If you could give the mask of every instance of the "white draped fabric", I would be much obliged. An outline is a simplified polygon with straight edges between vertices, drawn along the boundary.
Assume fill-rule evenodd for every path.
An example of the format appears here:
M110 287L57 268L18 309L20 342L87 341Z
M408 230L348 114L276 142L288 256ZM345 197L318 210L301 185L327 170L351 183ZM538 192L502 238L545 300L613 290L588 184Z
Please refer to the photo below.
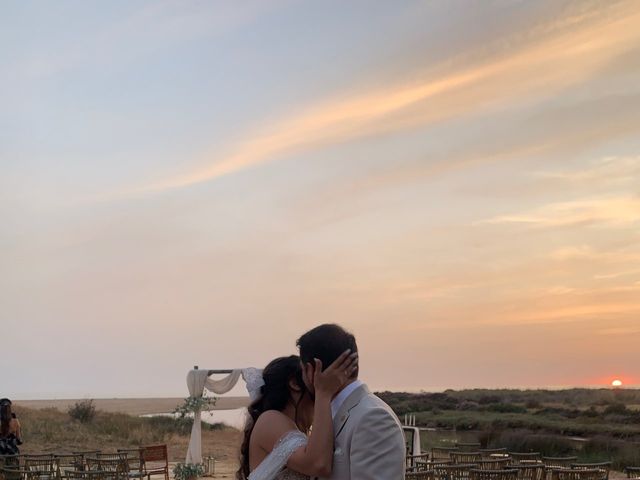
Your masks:
M229 392L237 383L239 379L244 373L244 369L234 369L228 376L217 380L209 377L208 370L195 369L190 371L187 376L187 383L190 396L198 398L203 396L205 388L210 391L217 394L223 394ZM194 414L194 420L188 449L186 459L186 464L195 464L202 463L201 424L201 412L197 410Z

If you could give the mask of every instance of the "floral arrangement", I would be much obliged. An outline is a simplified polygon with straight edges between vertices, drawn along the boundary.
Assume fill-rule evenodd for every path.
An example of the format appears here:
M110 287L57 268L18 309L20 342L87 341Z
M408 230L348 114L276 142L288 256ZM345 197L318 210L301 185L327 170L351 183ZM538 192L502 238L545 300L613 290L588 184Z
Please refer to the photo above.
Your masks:
M204 475L205 470L203 464L191 464L177 463L173 469L173 472L175 480L188 480L196 478Z
M173 412L173 413L178 415L180 418L184 418L191 413L198 411L208 411L213 409L218 398L212 397L201 396L203 397L189 397L185 399L183 404L178 406Z

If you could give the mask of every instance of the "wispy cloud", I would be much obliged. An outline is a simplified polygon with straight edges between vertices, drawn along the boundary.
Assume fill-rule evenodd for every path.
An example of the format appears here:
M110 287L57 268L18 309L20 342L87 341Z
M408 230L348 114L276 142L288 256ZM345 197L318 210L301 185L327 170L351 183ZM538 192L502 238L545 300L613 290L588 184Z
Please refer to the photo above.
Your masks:
M498 216L480 223L501 224L520 224L543 228L605 223L617 225L628 225L640 221L640 197L610 197L587 199L547 204L539 208L517 214Z
M579 169L559 171L543 171L532 174L535 178L555 180L566 183L583 184L590 184L594 183L618 186L619 185L632 184L634 187L640 179L640 156L611 156L593 162L588 167Z
M548 96L591 75L617 55L622 54L640 38L640 14L632 3L613 4L601 15L584 15L559 21L560 25L571 25L565 29L547 28L548 38L538 38L513 51L501 51L483 63L473 62L473 55L466 56L453 67L440 68L440 73L417 85L398 86L352 98L321 104L279 122L262 132L248 136L247 140L227 155L209 154L199 161L207 166L116 193L116 196L136 195L181 188L208 181L293 154L297 154L328 144L341 142L371 134L389 132L417 125L423 125L462 115L473 113L490 106L494 107L525 94L535 97Z
M610 96L560 107L546 107L543 112L525 119L495 118L495 126L484 130L481 136L456 139L448 148L445 141L435 141L435 150L406 161L399 161L335 179L306 194L291 206L294 215L307 225L315 225L343 219L360 213L354 205L353 199L385 190L402 188L459 173L467 173L471 170L478 171L491 164L526 161L531 159L570 158L617 139L632 135L640 128L640 96ZM553 191L566 192L570 180L556 177L552 180L535 172L518 182L515 178L508 182L500 181L488 189L483 185L469 192L484 197L492 195L507 195L522 197L530 193L545 195ZM587 194L595 185L605 192L617 191L618 182L611 184L617 162L612 159L607 169L611 175L599 182L596 176L591 183L580 183ZM632 187L635 183L630 181L623 184ZM346 209L345 204L353 205ZM463 191L469 193L468 187Z
M593 260L605 262L615 265L625 265L627 266L636 262L640 263L640 252L634 251L622 251L618 250L602 251L595 248L589 245L583 244L562 247L554 250L549 254L549 259L562 262L576 260ZM600 279L613 278L621 274L614 275L603 275L596 277Z
M631 335L635 336L640 334L640 327L634 326L628 327L618 327L608 328L602 329L597 332L599 335L608 336L624 336Z
M504 315L500 315L493 319L485 321L484 323L501 325L529 325L553 323L558 321L569 322L581 322L587 320L591 320L605 316L616 316L622 314L634 314L640 312L640 303L620 302L598 302L562 307L540 308L536 308L525 313L512 313Z

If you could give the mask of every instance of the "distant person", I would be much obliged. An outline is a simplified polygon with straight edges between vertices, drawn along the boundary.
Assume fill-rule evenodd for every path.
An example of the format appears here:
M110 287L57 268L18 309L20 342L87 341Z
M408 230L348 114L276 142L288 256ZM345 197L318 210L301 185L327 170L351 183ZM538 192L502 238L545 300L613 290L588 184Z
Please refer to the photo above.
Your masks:
M19 454L19 450L18 445L22 445L21 426L17 416L11 410L12 402L7 398L2 398L0 401L0 455L12 455Z
M370 392L366 385L358 380L359 368L355 368L344 386L333 399L331 406L333 418L334 442L333 469L331 475L319 475L325 480L400 480L405 478L405 462L406 450L405 439L401 423L391 408L379 398ZM355 337L336 324L323 324L309 331L297 340L302 365L314 365L314 359L319 359L322 365L329 366L347 349L354 353L358 350ZM303 377L308 389L314 394L315 377L322 373L317 368L304 368Z

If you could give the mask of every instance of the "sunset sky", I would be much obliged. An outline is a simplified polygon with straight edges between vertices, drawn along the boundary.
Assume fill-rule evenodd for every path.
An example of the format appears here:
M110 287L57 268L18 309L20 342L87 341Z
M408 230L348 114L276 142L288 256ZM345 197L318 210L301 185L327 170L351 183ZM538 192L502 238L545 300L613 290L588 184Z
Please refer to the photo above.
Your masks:
M468 387L604 385L619 377L626 384L640 384L640 10L638 1L484 0L386 1L32 1L0 2L0 320L4 338L2 395L18 398L186 395L185 374L193 364L206 368L262 366L276 356L295 353L295 338L317 323L338 322L354 332L360 342L362 378L374 389L426 390Z

